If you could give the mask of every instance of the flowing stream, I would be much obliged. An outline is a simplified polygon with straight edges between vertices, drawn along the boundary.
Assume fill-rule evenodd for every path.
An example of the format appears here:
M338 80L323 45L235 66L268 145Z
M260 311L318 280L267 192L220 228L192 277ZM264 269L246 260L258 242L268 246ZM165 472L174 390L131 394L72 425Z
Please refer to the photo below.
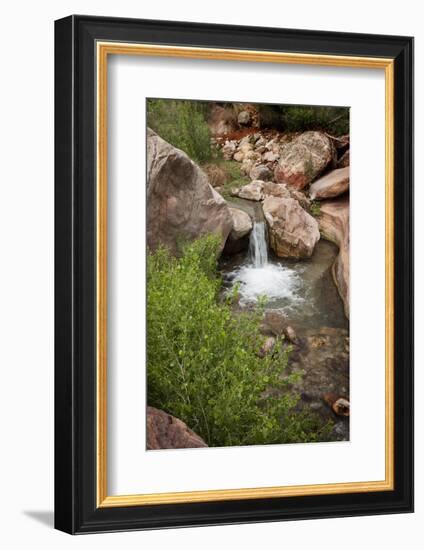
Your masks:
M267 228L262 215L256 209L254 225L250 237L248 251L225 259L220 263L224 281L224 286L228 291L237 283L239 290L241 307L248 307L256 303L261 296L266 297L266 309L278 309L285 314L296 328L312 328L324 326L339 328L347 328L348 324L343 311L343 306L332 277L331 268L338 252L337 247L328 241L320 240L317 244L313 255L310 259L296 260L278 258L268 249Z

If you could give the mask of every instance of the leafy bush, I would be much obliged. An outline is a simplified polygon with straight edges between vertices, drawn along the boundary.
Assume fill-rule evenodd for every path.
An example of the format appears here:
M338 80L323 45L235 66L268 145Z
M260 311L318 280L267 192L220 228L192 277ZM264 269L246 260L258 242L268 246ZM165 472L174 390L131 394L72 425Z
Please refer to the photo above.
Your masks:
M277 342L272 354L260 358L260 350L265 338L258 332L264 305L253 312L234 314L231 307L233 296L227 300L219 300L220 280L217 276L216 265L220 241L214 236L207 236L185 246L181 257L173 258L164 247L149 255L147 267L147 308L148 400L149 404L165 410L184 421L211 446L218 446L313 441L320 437L316 423L304 414L294 410L298 399L290 390L290 385L299 379L299 375L283 376L289 351L283 349L281 340Z
M174 146L184 151L189 157L197 162L204 162L210 159L212 155L211 140L210 131L206 121L209 104L205 102L194 101L159 99L149 99L147 102L147 121L148 125L165 140Z
M274 128L285 131L325 130L335 135L345 134L349 132L349 109L344 107L307 106L297 105L268 105L260 104L258 106L260 117L260 125L264 128Z

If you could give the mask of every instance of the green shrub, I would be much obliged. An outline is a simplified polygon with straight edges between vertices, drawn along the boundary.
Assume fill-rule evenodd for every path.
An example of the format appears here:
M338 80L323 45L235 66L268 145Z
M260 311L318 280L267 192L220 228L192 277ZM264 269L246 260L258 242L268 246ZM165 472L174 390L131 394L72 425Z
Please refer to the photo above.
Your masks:
M266 128L275 128L279 130L292 132L310 130L322 130L327 131L335 135L341 135L349 132L349 108L345 107L310 106L296 105L274 105L258 104L260 123L261 127Z
M148 255L147 272L147 349L148 403L166 411L184 421L211 446L220 446L313 441L319 439L319 430L313 419L294 410L298 399L289 388L300 375L282 376L287 365L289 351L283 349L281 339L277 342L272 354L261 358L259 352L265 340L258 330L263 311L263 304L253 312L234 314L231 307L233 296L225 300L218 299L221 283L216 267L220 241L214 236L207 236L185 246L181 258L172 257L164 247Z
M212 157L211 138L210 131L206 120L209 104L205 102L195 101L160 99L149 99L147 102L147 122L150 127L165 140L174 146L184 151L189 157L197 162L203 162L207 161Z

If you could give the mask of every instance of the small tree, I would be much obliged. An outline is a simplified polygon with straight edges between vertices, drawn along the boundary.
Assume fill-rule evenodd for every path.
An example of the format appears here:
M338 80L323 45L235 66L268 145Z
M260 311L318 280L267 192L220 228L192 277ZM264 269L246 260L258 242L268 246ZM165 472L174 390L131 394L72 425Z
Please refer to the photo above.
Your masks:
M199 163L207 161L211 158L212 154L210 139L211 139L210 131L206 120L209 104L205 102L194 101L159 99L149 99L147 102L147 119L148 125L165 140L183 151L192 159Z

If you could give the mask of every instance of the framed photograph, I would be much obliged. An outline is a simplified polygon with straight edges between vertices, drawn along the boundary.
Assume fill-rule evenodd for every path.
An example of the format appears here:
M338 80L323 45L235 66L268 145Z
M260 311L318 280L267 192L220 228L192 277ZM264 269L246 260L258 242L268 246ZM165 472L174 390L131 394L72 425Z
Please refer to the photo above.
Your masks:
M404 37L77 16L70 16L55 23L55 526L71 534L125 530L407 512L413 511L413 116L413 38Z

